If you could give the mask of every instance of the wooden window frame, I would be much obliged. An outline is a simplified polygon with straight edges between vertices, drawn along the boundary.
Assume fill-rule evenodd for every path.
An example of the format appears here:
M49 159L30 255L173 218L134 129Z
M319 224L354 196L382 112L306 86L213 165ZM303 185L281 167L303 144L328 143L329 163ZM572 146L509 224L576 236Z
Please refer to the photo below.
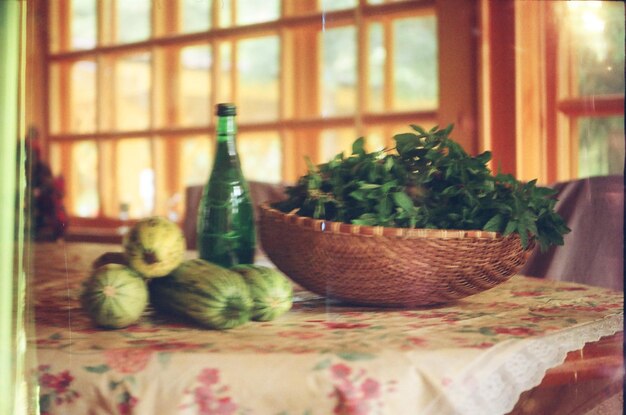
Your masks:
M241 122L238 129L242 133L273 130L280 131L283 149L283 178L290 182L306 169L302 155L314 151L315 141L306 137L323 129L354 127L359 135L364 134L369 126L381 127L391 134L391 128L399 124L426 123L447 124L454 121L463 134L458 139L472 153L478 149L476 128L476 83L470 70L462 81L469 86L460 93L446 83L444 79L451 81L458 78L457 67L440 65L440 110L424 111L366 112L367 88L357 88L357 107L353 115L328 117L322 116L303 116L302 106L292 94L284 93L292 87L293 78L285 70L294 59L295 47L289 37L295 27L308 27L304 32L318 33L323 16L328 26L353 24L357 29L357 66L364 69L367 50L367 26L371 21L413 16L425 13L448 13L440 17L445 20L451 17L471 16L463 20L465 32L470 33L475 27L476 6L462 0L445 1L439 0L424 0L396 2L373 5L361 0L355 8L327 12L293 10L292 1L282 0L280 18L274 21L234 27L217 28L218 15L215 7L212 16L213 28L207 31L176 34L172 20L165 19L153 9L151 20L154 34L147 40L124 44L112 44L114 33L105 23L105 17L114 13L103 1L97 1L99 25L96 48L86 50L68 50L62 46L59 51L47 50L44 60L46 92L49 84L47 70L52 64L104 57L112 57L141 50L153 51L167 46L176 47L200 43L213 46L225 40L275 33L281 38L281 72L279 100L279 118L275 121L249 123ZM47 150L52 142L67 146L78 141L91 139L99 143L124 138L147 137L168 137L175 140L179 137L195 135L212 135L214 130L213 120L207 125L188 127L174 126L156 127L154 123L154 111L152 111L149 129L132 131L102 131L99 126L93 133L84 134L70 133L67 129L53 134L49 134L50 115L46 114L45 134ZM120 220L103 216L101 207L100 215L94 218L71 217L72 224L83 227L94 226L119 226ZM468 50L465 67L474 67L476 61L474 40L465 40ZM459 41L445 32L438 23L441 49ZM367 72L363 69L357 71L358 83L366 86ZM391 85L391 65L387 64L385 75L387 85ZM176 2L168 2L169 14L176 16ZM172 93L166 88L155 93L170 97ZM440 58L454 59L449 52L440 52ZM162 65L153 54L153 75L157 65ZM102 77L98 75L98 90L104 90ZM236 91L237 78L233 70L232 88ZM68 32L59 37L69 46ZM212 90L211 104L215 104L218 93ZM66 13L61 27L69 28ZM295 114L289 114L288 109L295 107ZM103 105L103 99L97 98L97 105ZM43 5L44 15L48 15L47 7ZM463 126L466 119L470 120L467 128ZM175 64L167 70L177 71ZM451 108L447 113L441 108ZM70 0L58 0L67 4ZM64 163L64 169L72 168ZM173 187L174 178L168 186ZM220 62L214 62L214 69ZM315 88L315 82L308 82ZM465 98L459 102L459 95ZM388 93L385 101L390 100Z
M565 49L561 46L569 42L559 41L559 36L563 36L563 31L559 29L553 2L515 2L516 49L517 93L516 107L517 117L516 149L517 153L517 177L527 180L538 178L540 183L547 184L578 178L578 139L577 122L580 117L624 116L624 94L614 94L576 97L573 93L571 82L574 78L572 74L571 51Z

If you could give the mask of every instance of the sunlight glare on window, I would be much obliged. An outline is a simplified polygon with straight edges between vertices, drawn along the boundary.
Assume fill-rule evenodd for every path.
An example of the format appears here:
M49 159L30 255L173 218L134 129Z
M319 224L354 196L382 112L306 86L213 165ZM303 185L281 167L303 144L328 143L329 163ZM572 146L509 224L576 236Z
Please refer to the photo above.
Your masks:
M624 2L611 2L575 1L566 3L567 20L572 36L570 47L574 49L576 83L578 87L577 93L581 96L604 94L624 94L624 59L625 37Z

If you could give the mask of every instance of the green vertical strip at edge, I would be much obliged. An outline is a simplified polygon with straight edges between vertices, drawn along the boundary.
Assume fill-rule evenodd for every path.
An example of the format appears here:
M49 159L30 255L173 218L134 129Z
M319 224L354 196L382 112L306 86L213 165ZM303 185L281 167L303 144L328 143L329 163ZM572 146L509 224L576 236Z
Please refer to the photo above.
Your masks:
M22 373L26 348L23 314L25 305L23 264L21 260L23 245L22 231L18 225L23 219L23 214L19 213L17 208L21 203L16 205L16 196L18 192L18 180L24 176L24 165L17 163L17 148L22 115L19 83L24 53L20 49L23 45L25 25L25 2L18 0L1 0L0 5L0 200L0 389L3 396L0 400L0 414L25 414L28 406L24 386L27 381Z

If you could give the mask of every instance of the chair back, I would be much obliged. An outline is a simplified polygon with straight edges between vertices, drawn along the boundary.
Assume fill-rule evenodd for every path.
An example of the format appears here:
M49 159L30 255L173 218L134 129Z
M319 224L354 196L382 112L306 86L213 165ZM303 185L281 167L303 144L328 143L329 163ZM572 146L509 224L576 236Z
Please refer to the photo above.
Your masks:
M520 273L531 276L556 280L576 282L620 290L624 289L624 176L601 176L558 183L553 186L558 192L556 196L558 200L555 209L564 219L571 232L564 236L564 245L551 248L542 254L537 246Z

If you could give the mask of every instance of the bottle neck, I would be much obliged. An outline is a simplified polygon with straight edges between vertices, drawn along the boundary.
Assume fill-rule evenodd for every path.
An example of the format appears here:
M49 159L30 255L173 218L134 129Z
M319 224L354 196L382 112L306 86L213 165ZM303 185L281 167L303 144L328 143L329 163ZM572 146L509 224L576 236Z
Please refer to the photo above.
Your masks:
M217 118L217 130L216 128L217 136L217 142L227 142L233 140L236 133L236 127L235 116L221 116Z
M216 143L217 147L216 152L216 164L228 163L231 164L237 159L237 152L235 140L236 136L236 125L235 116L220 116L217 118L216 139Z

